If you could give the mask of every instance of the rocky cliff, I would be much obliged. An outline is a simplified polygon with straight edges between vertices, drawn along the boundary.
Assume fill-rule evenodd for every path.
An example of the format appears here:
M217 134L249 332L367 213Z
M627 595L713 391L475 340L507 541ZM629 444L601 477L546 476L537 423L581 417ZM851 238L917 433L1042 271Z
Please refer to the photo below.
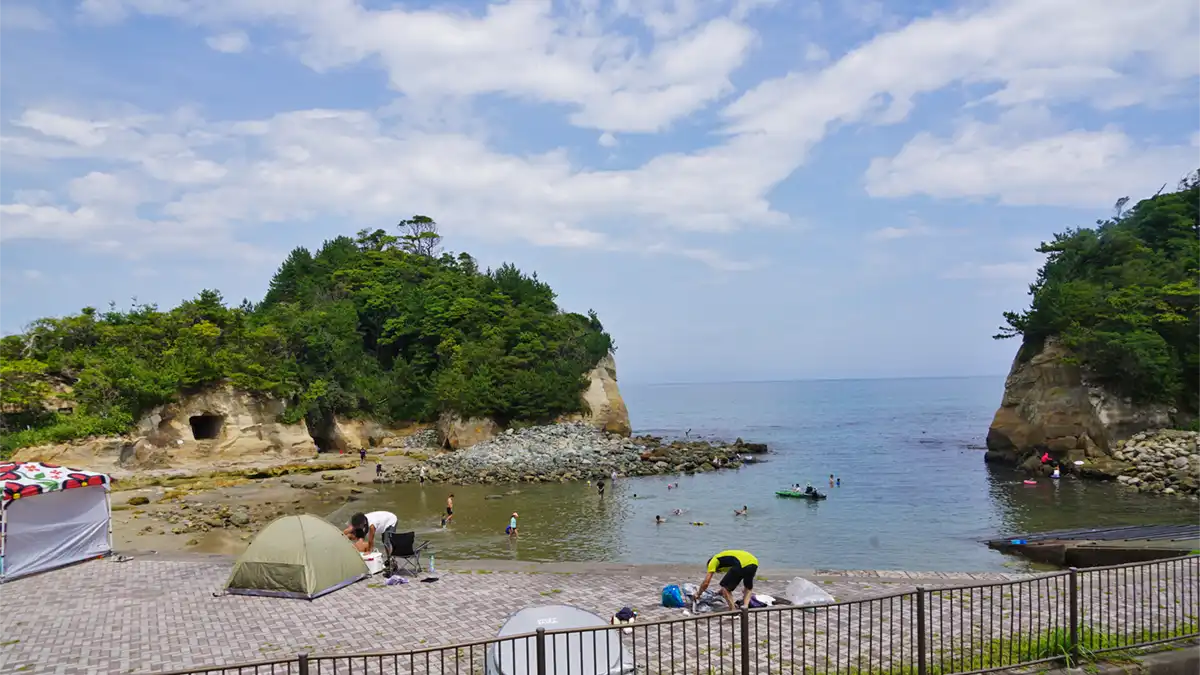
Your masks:
M126 438L87 439L63 444L20 449L14 456L18 460L41 460L106 471L125 470L231 466L248 463L262 463L313 457L318 450L304 422L287 425L278 421L285 407L284 401L259 399L242 392L223 388L183 397L180 401L155 408L142 418L133 432Z
M582 394L585 412L562 417L559 422L583 422L607 432L628 437L632 432L628 411L618 388L615 361L610 354L600 360L588 374L589 384ZM456 415L443 415L438 424L439 441L443 447L455 449L468 447L491 439L503 430L494 420L480 418L463 418Z
M987 434L987 461L1038 467L1040 455L1047 451L1061 461L1085 460L1089 464L1103 464L1123 441L1142 431L1172 426L1173 409L1164 405L1137 405L1088 382L1078 365L1072 362L1070 352L1054 340L1048 340L1042 349L1035 352L1027 344L1019 350L1005 383L1004 396Z

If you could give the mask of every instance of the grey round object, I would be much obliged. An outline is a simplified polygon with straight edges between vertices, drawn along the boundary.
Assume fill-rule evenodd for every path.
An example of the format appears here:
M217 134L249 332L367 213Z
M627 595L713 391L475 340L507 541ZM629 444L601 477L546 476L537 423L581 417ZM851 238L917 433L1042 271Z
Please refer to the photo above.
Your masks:
M586 610L568 605L549 605L523 609L510 616L496 636L502 641L488 646L486 675L524 675L537 672L537 646L535 637L515 638L511 637L536 632L539 628L547 631L598 628L606 630L545 635L546 673L554 675L625 675L635 672L632 653L621 642L621 626L612 626L600 616Z

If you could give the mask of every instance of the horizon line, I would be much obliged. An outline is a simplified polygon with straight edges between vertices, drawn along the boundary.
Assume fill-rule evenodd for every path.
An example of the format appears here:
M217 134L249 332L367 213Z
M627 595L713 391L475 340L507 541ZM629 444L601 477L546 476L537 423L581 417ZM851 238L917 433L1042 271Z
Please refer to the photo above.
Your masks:
M701 380L688 380L653 382L641 381L627 381L623 383L618 377L618 385L623 384L638 386L668 386L722 384L757 384L803 382L875 381L898 380L965 379L1007 377L1007 373L999 374L941 375L897 376L825 377L802 377L778 379Z

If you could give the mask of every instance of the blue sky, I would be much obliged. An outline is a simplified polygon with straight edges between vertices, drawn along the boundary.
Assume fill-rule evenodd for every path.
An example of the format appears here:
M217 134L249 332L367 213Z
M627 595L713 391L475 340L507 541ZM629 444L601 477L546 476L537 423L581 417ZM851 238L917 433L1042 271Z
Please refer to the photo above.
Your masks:
M521 1L504 4L343 0L5 0L0 18L0 329L13 333L37 317L136 299L169 307L205 288L218 288L230 302L259 297L287 250L422 213L439 221L448 249L473 253L485 266L510 261L550 282L567 310L595 309L617 341L620 377L631 382L998 374L1006 372L1017 344L990 340L1005 310L1021 308L1040 260L1033 248L1056 232L1107 216L1117 197L1146 197L1200 165L1197 123L1200 11L1194 0L1032 0L929 2L719 0Z

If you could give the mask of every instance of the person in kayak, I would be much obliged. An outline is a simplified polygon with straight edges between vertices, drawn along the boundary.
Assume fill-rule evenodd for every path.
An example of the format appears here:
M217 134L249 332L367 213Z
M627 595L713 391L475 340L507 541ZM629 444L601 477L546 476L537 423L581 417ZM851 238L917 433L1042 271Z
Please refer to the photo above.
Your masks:
M731 612L736 608L732 593L740 584L745 588L742 601L744 606L749 606L752 596L754 578L758 569L758 559L748 552L740 550L726 550L713 555L707 563L706 575L697 592L697 597L701 596L710 584L714 575L719 572L725 573L719 584L720 592L726 601Z

